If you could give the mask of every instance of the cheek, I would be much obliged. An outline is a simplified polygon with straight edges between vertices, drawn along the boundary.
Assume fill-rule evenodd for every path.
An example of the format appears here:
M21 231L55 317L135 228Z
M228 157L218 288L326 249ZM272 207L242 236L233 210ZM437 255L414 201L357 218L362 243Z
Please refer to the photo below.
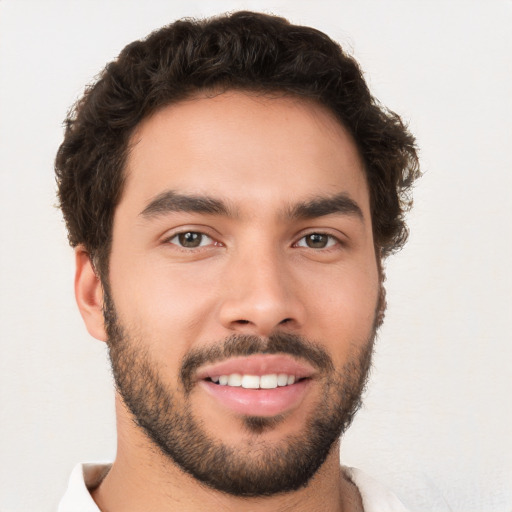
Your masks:
M311 325L315 327L308 335L320 342L326 344L336 365L340 365L344 363L348 354L356 348L364 346L372 336L380 288L377 269L370 266L364 268L352 269L340 272L323 281L323 286L317 287L311 298Z
M183 346L186 351L186 346L199 337L212 314L214 304L218 299L218 271L212 269L208 272L202 272L197 265L173 265L163 261L147 261L143 266L134 261L130 264L124 259L116 266L112 265L111 276L111 284L113 297L121 322L133 331L140 332L144 338L151 338L153 344L163 343L176 349Z

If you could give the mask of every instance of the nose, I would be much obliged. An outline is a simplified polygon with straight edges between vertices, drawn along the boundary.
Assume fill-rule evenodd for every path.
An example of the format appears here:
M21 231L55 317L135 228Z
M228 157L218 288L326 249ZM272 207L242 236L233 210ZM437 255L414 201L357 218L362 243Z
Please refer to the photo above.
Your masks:
M303 324L305 316L305 310L303 302L299 296L299 287L285 258L276 251L266 250L258 250L248 251L230 262L224 285L223 299L220 309L220 321L225 328L235 333L267 336L278 328L296 332Z

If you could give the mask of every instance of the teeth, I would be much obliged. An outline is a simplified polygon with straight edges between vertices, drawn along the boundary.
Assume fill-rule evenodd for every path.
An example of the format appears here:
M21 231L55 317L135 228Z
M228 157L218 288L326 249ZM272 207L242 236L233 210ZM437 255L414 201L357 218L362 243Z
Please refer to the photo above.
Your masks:
M231 374L228 379L228 384L229 386L238 387L242 385L242 375L238 374Z
M288 376L287 374L280 374L278 375L277 376L277 384L280 386L287 386Z
M219 385L235 387L242 387L246 389L272 389L294 384L296 380L294 375L282 374L268 374L260 376L252 375L244 375L235 373L228 375L223 375L211 377L211 380Z
M260 386L260 378L259 376L249 375L244 375L242 378L242 382L241 384L243 388L248 389L258 389Z
M277 388L278 384L278 377L275 373L270 375L264 375L260 377L260 382L259 386L263 389L270 389Z

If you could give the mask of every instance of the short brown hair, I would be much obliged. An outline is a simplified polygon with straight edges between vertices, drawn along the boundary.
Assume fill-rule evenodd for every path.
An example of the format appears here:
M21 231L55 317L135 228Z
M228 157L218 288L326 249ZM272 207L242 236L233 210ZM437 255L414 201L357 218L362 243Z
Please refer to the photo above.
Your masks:
M114 212L123 190L123 172L130 138L136 126L145 118L166 105L177 102L201 91L236 89L269 93L277 92L315 100L333 112L354 138L364 163L369 187L373 230L377 253L383 258L402 247L408 235L403 213L411 206L410 188L420 173L414 139L397 115L381 106L370 93L358 64L324 33L309 27L294 25L279 17L244 11L205 20L180 20L126 46L117 59L106 66L96 83L86 89L85 93L68 114L64 140L58 151L55 164L59 200L67 226L71 246L83 244L90 254L96 256L102 274L108 267Z

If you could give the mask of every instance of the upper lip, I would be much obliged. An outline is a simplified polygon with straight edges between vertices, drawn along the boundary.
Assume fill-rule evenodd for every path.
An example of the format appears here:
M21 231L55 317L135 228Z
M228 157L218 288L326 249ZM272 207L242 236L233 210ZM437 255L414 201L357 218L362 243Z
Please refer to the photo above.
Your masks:
M199 368L196 374L197 380L203 380L208 378L234 374L236 373L244 375L255 375L259 376L271 374L283 374L294 375L296 379L309 378L315 373L314 369L311 365L304 361L300 361L286 354L258 354L249 356L232 358L222 361L205 365Z

